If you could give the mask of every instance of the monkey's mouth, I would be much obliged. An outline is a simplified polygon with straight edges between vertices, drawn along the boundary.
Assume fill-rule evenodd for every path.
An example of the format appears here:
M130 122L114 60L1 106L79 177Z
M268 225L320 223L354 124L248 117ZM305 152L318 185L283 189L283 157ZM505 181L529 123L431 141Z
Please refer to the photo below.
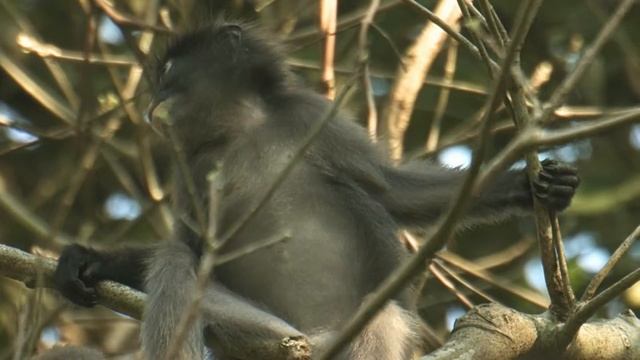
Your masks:
M171 123L170 110L172 107L175 100L172 96L169 98L152 99L147 108L144 115L145 121L150 124L153 130L161 135L166 137L165 127L173 125Z

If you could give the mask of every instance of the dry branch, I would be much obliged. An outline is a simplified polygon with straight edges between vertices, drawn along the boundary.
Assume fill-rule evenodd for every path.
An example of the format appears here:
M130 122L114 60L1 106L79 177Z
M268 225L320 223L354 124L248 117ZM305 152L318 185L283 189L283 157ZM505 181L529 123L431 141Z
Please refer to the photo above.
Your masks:
M320 26L324 39L322 64L322 83L326 97L330 99L335 99L335 77L334 64L335 50L337 19L337 0L320 0Z
M418 93L433 62L440 51L447 36L441 27L429 21L415 41L406 51L402 61L404 66L399 67L393 87L390 94L388 103L383 120L388 134L388 147L392 159L396 161L401 159L403 151L403 141L411 116ZM444 19L447 24L455 24L462 15L455 0L441 0L438 4L435 13L439 18Z
M442 348L422 358L421 360L447 360L462 359L489 360L558 358L558 353L546 353L546 349L553 338L546 336L556 328L556 323L545 314L537 315L527 315L497 304L479 305L458 320L451 336ZM613 319L585 324L580 330L563 358L567 360L588 359L611 360L640 358L640 320L630 311Z

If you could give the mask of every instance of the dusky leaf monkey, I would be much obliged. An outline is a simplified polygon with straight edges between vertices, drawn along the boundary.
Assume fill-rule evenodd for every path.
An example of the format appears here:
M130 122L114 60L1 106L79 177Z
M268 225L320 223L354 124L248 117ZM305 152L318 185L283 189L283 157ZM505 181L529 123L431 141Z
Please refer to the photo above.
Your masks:
M339 115L328 124L267 203L238 234L219 249L221 255L286 231L291 238L215 268L207 288L200 313L178 353L183 360L204 358L203 330L215 341L211 349L215 359L287 359L288 341L310 347L311 354L321 352L336 330L355 313L365 298L408 256L396 236L399 229L431 226L450 204L466 172L425 163L393 167L367 137L362 127ZM262 197L312 127L331 109L332 103L296 82L284 61L281 51L256 28L232 22L207 26L179 38L163 55L150 113L160 105L168 109L171 126L186 155L186 159L202 209L209 208L207 175L216 168L224 186L219 201L218 233L224 233ZM150 359L161 359L168 350L185 305L190 302L203 249L203 238L179 220L172 239L154 248L135 248L104 252L74 244L63 250L55 276L59 289L73 302L90 307L96 303L95 285L99 280L112 279L149 293L142 329L142 347ZM551 209L559 212L568 206L579 182L575 168L553 161L544 161L532 193L524 170L503 172L492 186L477 197L461 223L465 225L499 220L531 209L534 196ZM342 354L341 359L407 360L416 347L416 321L409 288L397 295ZM194 207L183 181L177 181L174 201L178 213L195 219Z

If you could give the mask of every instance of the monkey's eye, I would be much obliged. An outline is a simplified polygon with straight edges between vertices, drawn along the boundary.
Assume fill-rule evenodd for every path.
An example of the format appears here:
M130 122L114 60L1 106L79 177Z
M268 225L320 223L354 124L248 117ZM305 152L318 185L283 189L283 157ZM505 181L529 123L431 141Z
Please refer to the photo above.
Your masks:
M165 76L170 71L173 66L173 64L172 60L168 60L164 65L162 71L162 75Z
M176 91L177 79L176 74L174 68L174 64L173 60L167 60L163 65L159 74L158 83L160 91L167 91L171 90Z

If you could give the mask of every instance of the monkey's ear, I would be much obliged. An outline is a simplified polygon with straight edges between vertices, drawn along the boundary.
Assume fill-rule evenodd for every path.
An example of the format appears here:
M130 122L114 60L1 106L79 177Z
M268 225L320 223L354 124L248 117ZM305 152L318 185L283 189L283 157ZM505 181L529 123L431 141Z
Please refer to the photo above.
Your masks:
M240 25L227 25L222 28L221 32L229 42L232 48L238 50L242 42L242 35L243 31Z

